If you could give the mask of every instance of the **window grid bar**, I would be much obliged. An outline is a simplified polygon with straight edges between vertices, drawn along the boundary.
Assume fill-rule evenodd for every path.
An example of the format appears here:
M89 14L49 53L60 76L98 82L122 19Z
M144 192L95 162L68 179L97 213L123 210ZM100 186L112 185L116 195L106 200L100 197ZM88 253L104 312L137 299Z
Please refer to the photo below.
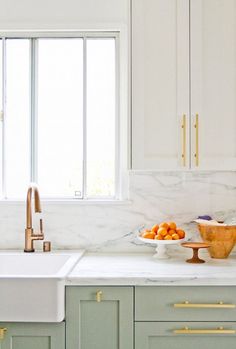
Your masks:
M74 38L111 38L116 37L119 32L120 31L113 30L115 31L100 31L96 32L92 31L83 32L79 31L62 31L64 32L56 31L23 31L16 31L18 32L10 31L0 31L0 38L18 39L22 38L26 38L30 39L33 38L37 39L44 38L69 38L67 39Z
M119 37L116 37L115 42L115 109L116 107L115 114L115 199L120 198L121 194L120 181L120 173L119 175L120 167L120 120L119 116L120 112L120 82L119 80L120 72L119 68L120 66L119 62L120 52Z
M85 36L83 39L83 172L82 195L82 199L86 199L87 197L87 39Z
M1 154L1 171L0 175L1 183L1 188L0 197L3 197L3 169L4 171L3 162L3 127L4 113L3 108L4 110L4 105L3 90L4 92L3 85L3 80L4 82L3 73L3 42L4 38L0 41L1 45L1 57L2 63L0 67L1 73L2 71L1 83L2 87L1 96L0 96L2 104L1 105L2 109L0 110L1 114L1 142L0 146Z
M38 157L37 147L38 145L38 136L37 127L38 123L37 106L37 72L38 62L37 58L38 48L38 44L37 39L31 39L30 62L31 65L30 70L30 80L31 78L30 84L31 88L30 103L30 176L31 182L37 183L38 177L37 165Z
M6 145L5 147L6 139L5 133L6 125L6 39L2 37L2 105L3 111L2 132L2 195L6 200L6 165L5 167L6 159Z

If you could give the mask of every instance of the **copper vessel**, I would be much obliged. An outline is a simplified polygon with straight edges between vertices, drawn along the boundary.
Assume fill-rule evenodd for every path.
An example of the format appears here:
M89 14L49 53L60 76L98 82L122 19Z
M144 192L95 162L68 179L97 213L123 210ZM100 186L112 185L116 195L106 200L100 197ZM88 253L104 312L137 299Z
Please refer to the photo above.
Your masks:
M212 258L223 259L228 257L235 245L236 241L236 226L230 226L210 225L198 224L198 228L200 232L202 238L204 242L208 243L211 245L208 249L209 253Z

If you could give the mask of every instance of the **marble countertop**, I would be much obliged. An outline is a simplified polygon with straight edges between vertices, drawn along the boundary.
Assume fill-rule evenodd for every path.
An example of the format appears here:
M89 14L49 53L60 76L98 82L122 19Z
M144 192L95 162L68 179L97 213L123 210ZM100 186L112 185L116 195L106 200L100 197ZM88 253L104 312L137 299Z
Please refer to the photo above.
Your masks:
M236 285L236 256L232 255L228 259L220 260L212 259L207 255L201 255L207 262L203 264L190 264L185 262L186 255L179 255L166 260L157 260L153 258L153 254L139 253L140 254L97 253L87 253L82 258L69 275L67 281L66 285L138 285L142 286L147 285Z

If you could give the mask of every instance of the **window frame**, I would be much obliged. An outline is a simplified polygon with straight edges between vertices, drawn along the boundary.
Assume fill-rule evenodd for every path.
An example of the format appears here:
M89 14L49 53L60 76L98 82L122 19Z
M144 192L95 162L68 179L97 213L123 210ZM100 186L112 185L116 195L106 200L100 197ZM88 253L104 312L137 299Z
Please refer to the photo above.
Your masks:
M18 31L0 33L0 40L2 47L2 55L3 65L2 80L3 92L1 97L2 101L2 107L3 117L0 121L2 124L2 140L0 145L2 154L1 189L2 193L0 201L6 200L11 201L21 201L22 199L18 199L7 198L5 180L6 176L5 171L6 151L5 146L4 127L5 123L4 116L6 113L6 39L30 39L30 131L30 142L29 177L31 182L37 182L37 118L35 98L37 93L35 82L37 78L36 73L36 65L32 64L35 60L35 53L37 49L37 39L46 38L50 39L61 38L78 38L83 40L83 95L83 183L81 196L61 197L43 197L42 200L55 202L58 201L93 201L97 202L102 201L115 201L124 199L123 193L127 191L125 187L124 191L120 182L128 182L126 177L124 181L124 176L121 170L121 131L120 133L121 121L120 114L121 104L125 102L120 91L121 85L120 81L121 77L121 63L120 40L121 32L118 30L106 31L101 30L97 31L36 31L32 32ZM116 83L115 88L115 179L114 177L115 192L115 196L99 196L97 197L87 196L86 189L86 132L87 134L86 122L86 51L87 39L115 38L115 79Z

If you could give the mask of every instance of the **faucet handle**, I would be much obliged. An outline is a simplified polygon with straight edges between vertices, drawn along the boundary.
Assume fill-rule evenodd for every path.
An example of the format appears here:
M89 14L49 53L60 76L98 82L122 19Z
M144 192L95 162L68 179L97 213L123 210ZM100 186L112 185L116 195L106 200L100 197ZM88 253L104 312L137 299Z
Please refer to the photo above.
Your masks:
M41 217L40 222L40 234L44 235L43 234L43 221Z
M44 240L43 224L43 222L41 218L40 220L40 230L38 234L37 233L35 234L34 235L33 231L32 229L31 236L31 240Z

